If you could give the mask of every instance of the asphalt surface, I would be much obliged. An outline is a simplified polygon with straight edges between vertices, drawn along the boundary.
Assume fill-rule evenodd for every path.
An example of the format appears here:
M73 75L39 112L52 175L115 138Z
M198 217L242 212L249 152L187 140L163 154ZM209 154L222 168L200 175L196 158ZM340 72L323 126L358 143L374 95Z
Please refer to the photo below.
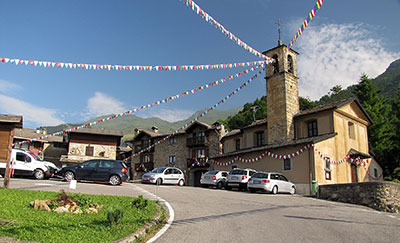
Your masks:
M174 209L175 217L172 226L155 242L278 242L400 242L400 215L381 212L362 206L333 202L295 195L284 195L256 194L245 192L220 190L208 188L145 185L133 183L125 183L120 186L113 186L90 183L78 183L76 190L69 189L69 183L56 180L13 179L10 183L10 188L34 190L57 191L64 189L65 191L95 194L134 196L142 195L150 199L155 199L157 195L169 202Z

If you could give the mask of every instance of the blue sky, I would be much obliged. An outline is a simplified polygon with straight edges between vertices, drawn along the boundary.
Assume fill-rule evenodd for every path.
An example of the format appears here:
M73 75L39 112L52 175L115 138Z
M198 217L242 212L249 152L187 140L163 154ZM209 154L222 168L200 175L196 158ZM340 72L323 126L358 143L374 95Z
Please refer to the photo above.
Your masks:
M49 0L1 0L0 5L0 57L17 58L31 60L102 64L143 65L165 65L214 64L261 60L238 46L215 28L206 22L179 0L130 1L126 0L85 0L53 1ZM24 66L9 64L0 64L0 113L24 115L24 127L36 128L40 126L83 121L103 114L118 113L151 103L247 69L241 68L219 70L159 72L74 70ZM335 85L346 87L356 83L363 72L373 77L382 73L393 60L400 58L400 0L377 0L325 0L322 7L293 47L299 53L298 62L300 96L317 99L328 92ZM317 0L287 1L255 0L223 0L213 1L199 0L195 2L229 30L258 51L264 51L276 46L278 37L275 21L279 18L282 24L282 41L288 44ZM148 117L156 116L169 121L183 120L199 109L210 107L251 77L252 73L175 101L136 113L137 116ZM240 106L265 94L265 80L259 77L218 109L228 109Z

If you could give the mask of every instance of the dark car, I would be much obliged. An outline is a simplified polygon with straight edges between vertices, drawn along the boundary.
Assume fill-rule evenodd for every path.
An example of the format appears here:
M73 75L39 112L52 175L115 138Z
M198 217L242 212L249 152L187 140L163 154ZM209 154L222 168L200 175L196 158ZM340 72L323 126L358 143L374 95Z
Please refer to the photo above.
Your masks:
M116 160L96 159L86 161L74 166L63 167L58 174L63 177L65 181L78 180L83 180L101 182L107 182L113 185L119 185L124 181L128 181L128 170L126 166L122 161Z

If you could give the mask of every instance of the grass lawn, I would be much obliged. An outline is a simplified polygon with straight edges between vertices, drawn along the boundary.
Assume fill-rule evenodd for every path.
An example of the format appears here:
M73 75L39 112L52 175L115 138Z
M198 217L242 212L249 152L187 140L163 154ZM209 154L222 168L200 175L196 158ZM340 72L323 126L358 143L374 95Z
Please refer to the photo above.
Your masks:
M83 194L69 193L67 194L78 198L83 198L91 202L104 205L104 208L97 214L60 214L38 210L34 210L29 204L33 200L37 199L41 200L56 199L57 192L52 192L21 190L17 190L0 188L0 236L11 237L26 241L53 242L109 242L129 235L151 220L158 210L155 202L147 200L147 205L142 210L132 205L135 198L122 196L89 195ZM120 222L116 225L111 226L107 218L107 212L113 208L119 208L123 212L123 216ZM4 223L9 220L10 224Z

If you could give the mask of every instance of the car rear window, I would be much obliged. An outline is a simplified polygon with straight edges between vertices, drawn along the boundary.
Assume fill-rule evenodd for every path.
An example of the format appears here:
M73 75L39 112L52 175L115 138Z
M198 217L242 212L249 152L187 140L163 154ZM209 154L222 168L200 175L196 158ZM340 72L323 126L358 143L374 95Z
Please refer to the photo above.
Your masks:
M264 173L256 173L251 177L254 178L263 178L268 179L268 174Z
M220 171L209 171L205 174L211 175L215 175Z
M233 170L229 173L232 175L247 175L247 172L244 170Z

